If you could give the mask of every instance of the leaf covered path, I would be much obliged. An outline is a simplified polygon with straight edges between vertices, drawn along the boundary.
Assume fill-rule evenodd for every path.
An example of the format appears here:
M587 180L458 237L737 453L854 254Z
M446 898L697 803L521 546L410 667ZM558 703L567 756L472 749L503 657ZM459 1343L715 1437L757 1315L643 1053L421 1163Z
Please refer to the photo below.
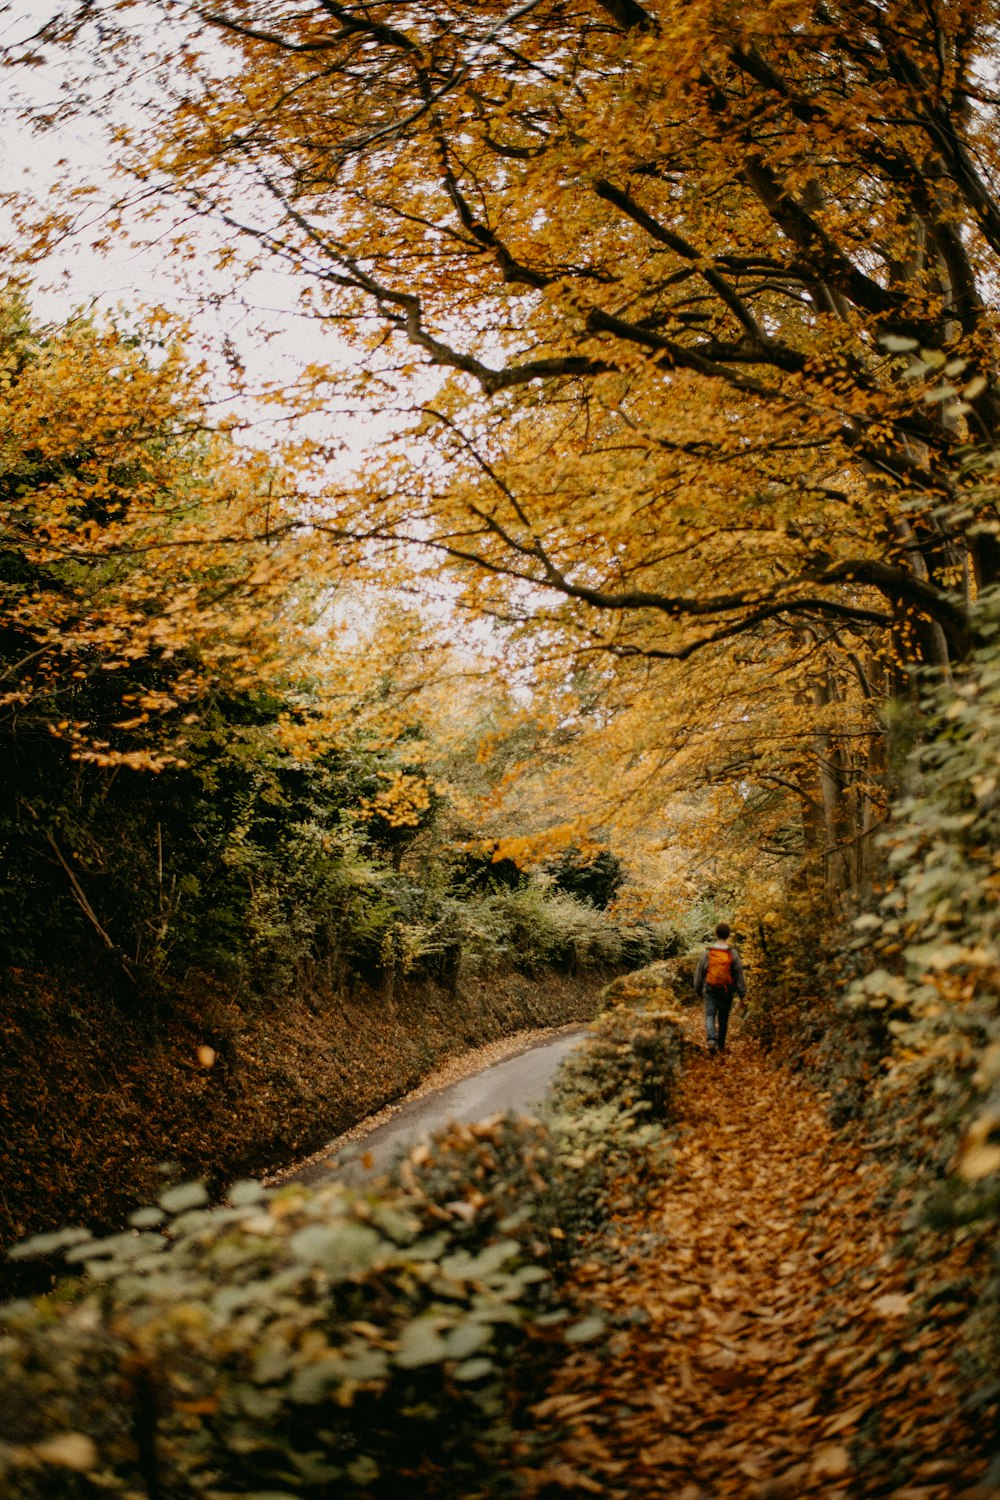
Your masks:
M557 1390L535 1410L540 1427L561 1430L560 1457L541 1480L543 1491L700 1500L721 1496L784 1500L807 1496L895 1496L899 1500L943 1500L970 1491L979 1470L966 1456L972 1442L952 1395L962 1251L922 1275L892 1250L898 1231L885 1170L868 1153L833 1133L813 1088L738 1036L729 1055L715 1060L692 1048L681 1086L673 1161L651 1206L619 1221L611 1255L584 1265L578 1276L586 1295L604 1309L614 1330L607 1347L578 1353L560 1372Z

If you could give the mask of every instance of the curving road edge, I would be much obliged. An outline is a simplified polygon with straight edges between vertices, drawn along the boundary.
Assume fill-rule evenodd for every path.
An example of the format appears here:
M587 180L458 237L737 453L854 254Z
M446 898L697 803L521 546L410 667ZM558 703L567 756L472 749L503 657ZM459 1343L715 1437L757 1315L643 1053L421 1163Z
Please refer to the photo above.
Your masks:
M434 1090L401 1105L391 1119L347 1143L340 1138L331 1142L319 1160L313 1160L296 1170L282 1174L281 1183L317 1184L332 1177L356 1182L385 1170L393 1159L448 1122L473 1123L507 1111L530 1115L544 1099L559 1064L585 1034L583 1026L555 1037L548 1036L515 1055L449 1085Z

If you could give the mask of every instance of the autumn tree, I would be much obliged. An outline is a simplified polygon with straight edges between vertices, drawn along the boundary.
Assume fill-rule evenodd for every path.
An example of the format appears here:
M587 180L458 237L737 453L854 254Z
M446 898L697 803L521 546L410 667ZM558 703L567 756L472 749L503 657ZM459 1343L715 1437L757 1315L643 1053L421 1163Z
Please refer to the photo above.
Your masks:
M605 611L653 613L668 641L676 621L745 629L748 617L868 623L879 614L914 635L909 649L929 658L967 645L963 610L951 597L967 566L981 587L998 573L992 514L955 519L958 446L995 437L998 411L989 287L1000 245L985 67L995 17L990 5L865 6L561 3L356 7L330 1L287 10L245 3L197 14L229 47L223 66L192 37L186 61L202 87L186 86L155 158L134 161L258 246L300 266L316 312L348 321L374 342L387 335L434 366L459 373L461 436L477 443L492 417L468 406L478 390L529 445L569 427L572 484L554 494L492 474L491 528L460 481L451 496L473 523L475 558ZM768 504L767 576L743 584L721 565L705 589L664 588L616 569L607 512L593 497L625 450L638 473L631 483L654 509L652 534L684 532L673 514L686 491L707 525L754 494ZM884 602L872 608L844 596L845 584L874 590ZM447 507L435 540L461 555Z
M167 196L216 223L259 264L270 258L300 273L305 305L355 343L361 363L343 382L359 401L396 409L412 440L329 499L316 531L393 546L400 577L413 574L417 547L455 564L461 606L534 631L534 652L663 664L713 660L730 681L735 667L775 673L815 752L808 777L788 761L772 768L835 848L864 831L879 770L874 707L912 661L948 665L970 649L969 598L998 577L996 504L964 477L963 450L997 439L994 285L1000 242L990 65L997 16L993 4L720 4L715 0L533 0L529 4L353 5L324 0L295 7L242 1L205 8L162 6L177 45L165 63L158 146L151 151L148 117L125 150L143 202ZM857 776L851 741L830 728L847 694L864 720ZM38 35L54 43L80 18L67 10ZM111 31L116 10L87 7Z
M256 686L288 660L296 624L283 603L288 578L261 538L282 507L282 481L269 454L237 451L207 422L203 373L185 359L179 330L156 324L137 332L80 318L58 328L34 324L18 295L3 302L0 360L5 399L0 451L3 681L0 725L26 752L33 739L55 735L72 746L76 755L110 764L157 768L181 752L190 712L215 691Z

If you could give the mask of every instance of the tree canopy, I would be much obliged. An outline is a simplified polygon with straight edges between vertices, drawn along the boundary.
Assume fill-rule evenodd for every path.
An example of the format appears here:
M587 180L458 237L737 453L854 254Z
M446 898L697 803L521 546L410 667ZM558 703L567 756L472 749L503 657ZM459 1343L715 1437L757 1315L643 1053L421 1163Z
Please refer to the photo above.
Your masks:
M448 553L612 615L636 616L671 656L771 620L899 629L909 656L962 652L968 627L951 595L968 567L980 586L997 577L994 507L962 508L956 449L997 435L990 287L1000 246L1000 207L991 190L990 85L981 61L996 19L991 5L778 5L544 3L357 6L323 2L300 7L240 4L198 14L227 47L187 51L190 70L151 161L144 128L135 169L159 174L193 207L218 213L256 248L296 265L313 308L357 337L373 368L403 347L457 378L424 411L439 457L423 486L414 475L371 497L382 531L429 538Z
M990 60L998 23L995 4L721 3L717 0L543 0L425 5L233 0L207 9L176 0L135 13L108 3L54 9L34 40L40 48L99 34L123 81L142 79L142 116L117 130L133 210L170 203L193 228L187 259L205 252L199 225L220 225L219 265L279 266L299 280L302 307L343 341L340 368L304 368L291 400L318 416L333 399L379 415L400 441L375 444L354 472L339 471L291 527L309 526L313 568L425 591L443 564L448 608L493 619L536 682L561 700L571 670L604 704L597 718L606 754L617 714L627 748L614 764L648 786L657 761L679 787L700 777L779 799L771 823L779 831L791 806L818 847L856 850L885 806L879 703L903 690L910 666L959 662L976 642L970 603L1000 572L995 488L974 457L997 439L998 405L993 297L1000 240ZM851 879L853 853L842 854L837 879Z

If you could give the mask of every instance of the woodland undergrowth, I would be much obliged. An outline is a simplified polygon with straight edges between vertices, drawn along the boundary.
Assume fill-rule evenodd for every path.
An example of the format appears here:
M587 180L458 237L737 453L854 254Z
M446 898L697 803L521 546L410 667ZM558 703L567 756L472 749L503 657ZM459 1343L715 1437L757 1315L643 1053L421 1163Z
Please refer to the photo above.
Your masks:
M101 1240L75 1229L30 1246L34 1253L62 1251L87 1277L63 1282L55 1295L5 1310L6 1425L0 1455L10 1493L33 1500L106 1491L173 1495L273 1494L387 1500L408 1483L435 1497L614 1496L894 1497L949 1500L982 1480L990 1435L970 1397L968 1349L980 1267L979 1237L954 1232L929 1255L912 1255L910 1204L878 1142L831 1122L830 1096L755 1041L753 1011L737 1012L726 1057L703 1055L700 1015L687 1008L691 961L676 957L614 982L586 1043L561 1074L546 1121L455 1127L417 1149L372 1191L234 1188L227 1208L210 1209L200 1184L166 1188L124 1234Z

